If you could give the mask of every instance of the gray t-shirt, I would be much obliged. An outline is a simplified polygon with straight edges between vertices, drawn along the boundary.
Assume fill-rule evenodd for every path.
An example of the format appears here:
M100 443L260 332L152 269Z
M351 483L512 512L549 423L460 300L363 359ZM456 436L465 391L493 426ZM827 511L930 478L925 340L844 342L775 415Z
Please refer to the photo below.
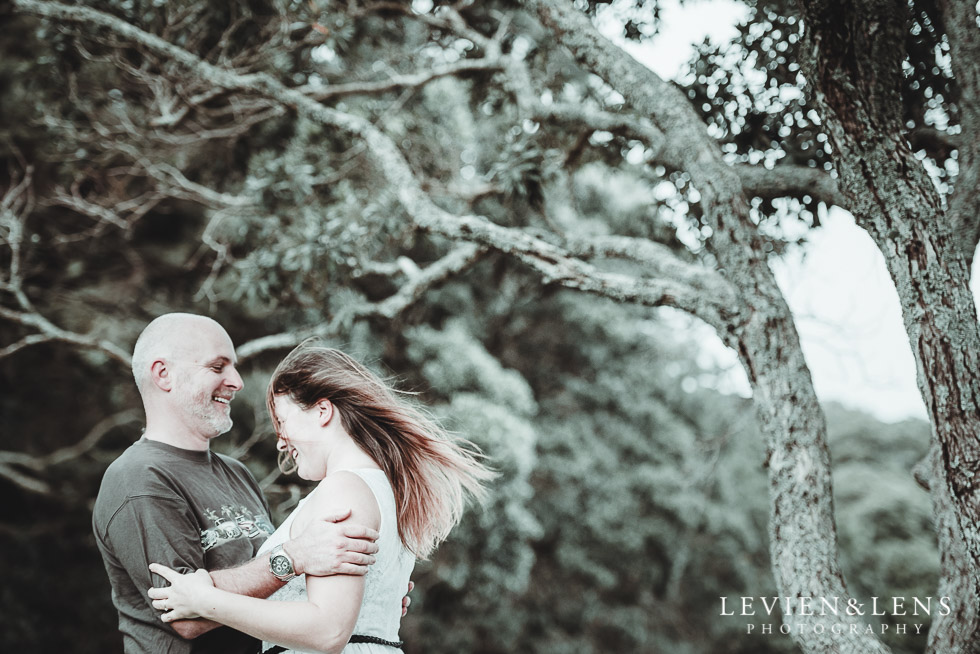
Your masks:
M94 508L93 529L111 583L113 603L119 612L119 626L126 654L243 654L257 651L258 641L224 626L187 641L160 619L161 613L152 607L146 593L151 586L166 586L166 580L149 572L148 563L160 563L180 572L229 568L251 560L274 528L269 517L269 508L256 481L243 464L229 457L208 451L192 451L141 438L107 468Z

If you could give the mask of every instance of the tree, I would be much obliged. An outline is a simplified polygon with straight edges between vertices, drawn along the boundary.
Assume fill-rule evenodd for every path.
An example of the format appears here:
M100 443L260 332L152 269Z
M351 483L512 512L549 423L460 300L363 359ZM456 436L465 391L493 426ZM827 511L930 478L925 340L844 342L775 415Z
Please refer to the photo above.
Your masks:
M2 201L7 274L4 281L5 357L48 342L64 342L123 364L139 310L125 322L84 333L85 320L40 291L59 265L68 291L77 244L111 254L86 291L130 289L175 263L151 245L153 231L200 233L181 291L197 284L197 301L236 303L233 315L271 329L241 346L240 356L261 358L312 333L340 335L363 321L405 321L429 288L461 275L481 259L507 257L534 272L543 282L631 304L674 307L707 322L739 356L748 376L764 440L769 481L769 539L774 578L781 596L849 597L839 561L825 420L814 393L790 312L766 261L786 244L771 219L787 212L812 221L815 202L844 204L877 241L896 280L937 445L931 485L944 551L944 581L963 607L975 606L980 544L973 521L979 500L970 480L976 468L978 330L966 274L978 231L970 181L976 178L976 32L969 3L913 4L914 25L904 4L847 6L805 1L801 7L758 5L754 25L770 36L768 45L747 27L741 43L770 79L789 78L801 101L777 112L736 111L703 74L686 90L664 81L599 35L586 14L598 4L551 1L320 6L295 2L242 2L217 10L203 3L100 2L75 7L41 0L13 0L14 22L27 36L8 69L23 100L4 115L25 119L5 155L14 175ZM593 206L573 192L591 171L614 171L647 191L667 183L673 191L630 220ZM886 651L875 636L798 630L802 616L785 615L797 642L806 651ZM940 166L955 148L957 171L947 208L909 143L925 143ZM935 651L953 651L975 640L976 619L967 609L932 630ZM919 110L940 84L954 92L938 103L963 130L955 141L926 124L932 114ZM915 70L946 42L953 75ZM791 116L792 148L783 149L772 134L773 118ZM23 487L41 484L8 457L1 471ZM694 70L725 73L706 53ZM35 61L55 62L33 79L23 71ZM625 25L633 37L650 30L643 20ZM696 235L693 251L681 245L678 234Z

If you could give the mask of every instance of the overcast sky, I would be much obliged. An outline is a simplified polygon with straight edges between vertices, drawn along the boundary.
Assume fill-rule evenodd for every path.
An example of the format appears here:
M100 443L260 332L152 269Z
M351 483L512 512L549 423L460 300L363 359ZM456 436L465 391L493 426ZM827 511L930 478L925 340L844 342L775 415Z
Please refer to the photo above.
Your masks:
M925 409L916 386L915 364L902 321L897 294L887 272L882 256L866 232L856 226L850 213L835 208L821 216L824 227L811 231L803 256L797 254L772 262L775 274L795 317L804 352L812 373L817 394L823 401L836 401L850 407L863 409L888 422L911 417L925 418ZM647 44L625 42L618 37L622 17L616 5L600 14L596 22L601 31L664 78L675 78L689 59L694 45L702 42L706 36L718 44L735 36L734 25L748 14L744 4L727 0L686 1L683 6L669 0L661 3L663 20L659 34ZM704 344L703 360L725 367L731 373L725 381L726 389L748 395L748 384L734 354L723 347L708 327L697 329ZM978 291L974 273L974 297Z

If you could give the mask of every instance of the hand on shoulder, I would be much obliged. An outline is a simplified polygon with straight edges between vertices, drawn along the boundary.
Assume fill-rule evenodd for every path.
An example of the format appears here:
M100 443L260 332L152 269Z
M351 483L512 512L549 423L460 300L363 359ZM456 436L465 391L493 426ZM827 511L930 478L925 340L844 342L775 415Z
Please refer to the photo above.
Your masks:
M296 572L316 576L328 576L336 574L363 575L375 560L373 554L378 551L377 539L381 521L380 509L371 489L357 474L346 471L339 471L323 479L307 500L294 520L291 530L292 539L283 545L293 560Z
M303 508L303 513L297 516L297 521L306 521L306 526L314 520L323 520L342 512L350 511L349 521L377 531L380 527L381 519L380 508L372 490L360 476L353 472L343 470L332 473L321 480Z

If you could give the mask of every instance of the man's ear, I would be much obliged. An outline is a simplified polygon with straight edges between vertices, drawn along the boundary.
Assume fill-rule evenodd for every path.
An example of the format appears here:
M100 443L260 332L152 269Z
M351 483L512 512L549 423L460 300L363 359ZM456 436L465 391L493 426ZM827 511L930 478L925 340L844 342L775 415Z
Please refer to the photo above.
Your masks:
M151 364L151 380L157 387L166 392L171 391L173 386L173 377L172 372L168 364L164 360L158 359Z
M333 416L334 410L334 405L328 399L320 399L315 406L317 413L320 425L325 426L329 423Z

